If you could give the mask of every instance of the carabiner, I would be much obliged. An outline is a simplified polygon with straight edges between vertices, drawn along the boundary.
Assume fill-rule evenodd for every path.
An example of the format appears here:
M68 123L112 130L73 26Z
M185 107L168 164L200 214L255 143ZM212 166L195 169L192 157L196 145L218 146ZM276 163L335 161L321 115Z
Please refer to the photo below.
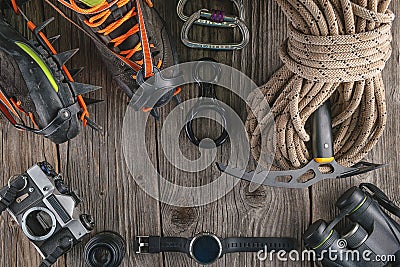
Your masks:
M225 23L237 25L240 30L242 34L242 42L235 44L220 44L202 43L190 41L188 36L191 28L199 19L204 19L209 22L213 22L213 16L208 9L202 9L192 15L184 24L182 28L181 35L181 39L183 43L187 46L191 48L196 48L218 50L238 50L242 49L249 43L250 37L250 33L247 27L242 20L238 18L230 17L224 17L220 18L221 23ZM205 24L203 25L209 26L213 26L213 24Z
M209 14L211 18L205 19L200 18L194 23L196 24L205 26L228 27L237 27L237 23L232 23L235 17L231 16L225 16L225 12L220 10L214 10ZM188 0L179 0L177 7L177 13L181 20L185 22L189 20L189 16L184 14L184 8ZM245 20L245 12L244 5L242 0L229 0L233 2L239 14L238 18L243 21ZM226 17L231 19L225 21L223 20Z
M227 131L227 115L226 111L224 107L218 103L218 101L213 83L216 83L220 78L221 70L217 64L213 64L211 63L216 61L208 58L203 58L198 64L195 70L195 77L194 77L198 84L200 89L199 94L199 99L198 101L189 112L186 119L185 131L188 138L193 144L200 147L201 139L195 136L193 129L193 121L197 116L200 112L212 110L219 114L222 121L222 125L224 129L221 135L217 139L213 140L215 147L218 147L225 143L228 139L229 135ZM214 79L205 82L201 81L202 79L200 78L199 71L204 64L211 64L211 66L216 73ZM202 143L202 148L205 148L209 149L214 147L212 144L206 143Z

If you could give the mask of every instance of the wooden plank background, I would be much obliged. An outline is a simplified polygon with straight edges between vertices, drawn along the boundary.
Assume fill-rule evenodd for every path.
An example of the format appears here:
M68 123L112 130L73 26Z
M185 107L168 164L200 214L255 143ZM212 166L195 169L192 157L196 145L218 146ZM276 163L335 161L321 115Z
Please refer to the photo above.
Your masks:
M122 266L198 266L185 255L166 253L162 255L134 255L133 240L136 235L157 235L190 237L201 231L210 231L222 237L235 236L288 236L301 238L301 234L311 222L319 218L330 219L338 212L334 207L334 202L348 187L361 182L372 182L379 186L395 200L400 201L397 169L400 158L397 136L400 131L399 115L400 111L399 37L400 30L399 19L395 20L393 27L393 54L384 72L384 78L387 92L388 122L385 135L367 159L390 164L387 168L355 178L339 181L327 181L305 190L293 190L262 187L255 192L249 193L246 182L241 182L228 194L216 202L201 207L183 208L166 205L150 197L136 185L125 163L121 145L121 129L128 99L111 78L93 44L85 35L68 23L42 1L33 0L25 8L27 14L36 23L53 16L57 19L47 29L48 37L59 33L63 36L57 45L58 51L79 47L81 52L69 64L73 67L86 66L77 81L104 86L102 90L91 95L106 100L92 109L93 118L105 128L103 136L86 129L75 139L65 144L57 146L40 137L17 131L8 124L4 124L0 132L1 145L0 164L1 184L6 184L9 176L21 173L38 161L46 160L58 167L85 202L81 210L94 215L97 225L96 231L113 230L122 234L128 242L127 253ZM241 70L260 85L266 82L270 76L281 64L278 54L279 46L286 37L287 27L286 18L273 0L244 0L247 14L246 22L251 32L251 43L246 49L236 52L216 52L188 49L176 38L181 63L196 60L206 56ZM176 105L171 104L161 110L162 119L158 122L149 121L146 131L149 155L160 173L176 183L191 186L198 185L200 180L208 181L219 174L214 165L199 174L189 174L175 169L164 156L160 144L160 130L163 124L163 120ZM0 266L38 266L40 259L19 228L7 214L0 218ZM227 255L211 266L308 266L312 263L297 263L259 262L254 253ZM179 37L182 24L175 12L177 0L169 1L154 0L156 6L164 17L175 37ZM232 32L195 27L194 36L217 41L232 40ZM84 246L82 243L66 256L59 260L56 266L85 266L82 255ZM230 105L245 119L243 103L224 90L218 97ZM189 157L198 155L198 150L181 135L181 148ZM21 20L6 10L7 19L26 35L30 35ZM214 123L206 120L199 129L204 136L215 136ZM193 11L210 5L209 0L189 1L187 9ZM232 11L229 1L213 1L213 8ZM186 100L197 96L197 90L190 86L185 88L182 97ZM218 149L217 159L223 162L227 160L228 145ZM390 9L400 14L400 2L393 1Z

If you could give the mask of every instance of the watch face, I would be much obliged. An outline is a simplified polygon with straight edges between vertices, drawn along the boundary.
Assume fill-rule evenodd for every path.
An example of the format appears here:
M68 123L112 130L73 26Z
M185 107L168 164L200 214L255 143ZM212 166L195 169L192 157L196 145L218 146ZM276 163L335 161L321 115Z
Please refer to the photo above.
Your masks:
M190 246L190 253L193 259L199 263L205 265L210 264L214 262L221 256L222 252L222 245L218 237L214 235L206 233L208 234L202 234L192 239Z

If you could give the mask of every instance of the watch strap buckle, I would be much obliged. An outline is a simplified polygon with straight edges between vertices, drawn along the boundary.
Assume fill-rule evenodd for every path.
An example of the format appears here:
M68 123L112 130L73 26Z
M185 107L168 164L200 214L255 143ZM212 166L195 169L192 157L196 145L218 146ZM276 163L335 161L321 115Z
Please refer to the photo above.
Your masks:
M149 254L149 236L137 236L136 239L136 254Z

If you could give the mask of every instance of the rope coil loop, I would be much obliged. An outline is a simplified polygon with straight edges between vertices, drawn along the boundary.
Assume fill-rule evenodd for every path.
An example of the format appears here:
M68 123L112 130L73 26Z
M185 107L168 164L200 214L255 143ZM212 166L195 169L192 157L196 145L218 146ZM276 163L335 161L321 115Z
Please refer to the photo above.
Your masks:
M267 166L270 161L266 161L271 151L276 151L272 170L300 169L312 159L310 136L311 129L308 120L317 109L327 100L331 100L332 108L335 157L338 163L344 166L351 166L361 161L374 146L382 135L386 124L386 113L385 92L381 73L392 53L391 43L392 39L391 26L395 15L387 8L392 0L306 0L299 2L291 0L276 0L290 20L288 37L280 49L280 58L285 65L272 76L268 83L261 87L262 95L254 93L249 96L250 107L246 125L254 158L263 166ZM276 131L274 140L261 140L266 131ZM271 108L269 114L267 108L261 105L263 99L268 101ZM275 121L275 128L271 129L269 122L271 115Z
M308 80L319 82L351 82L365 80L373 77L382 72L385 66L386 62L391 56L391 44L392 38L390 24L384 24L376 29L368 32L349 35L325 36L316 36L303 34L297 30L292 26L289 27L289 38L283 45L280 51L280 55L281 59L292 72ZM350 59L348 55L354 55Z

